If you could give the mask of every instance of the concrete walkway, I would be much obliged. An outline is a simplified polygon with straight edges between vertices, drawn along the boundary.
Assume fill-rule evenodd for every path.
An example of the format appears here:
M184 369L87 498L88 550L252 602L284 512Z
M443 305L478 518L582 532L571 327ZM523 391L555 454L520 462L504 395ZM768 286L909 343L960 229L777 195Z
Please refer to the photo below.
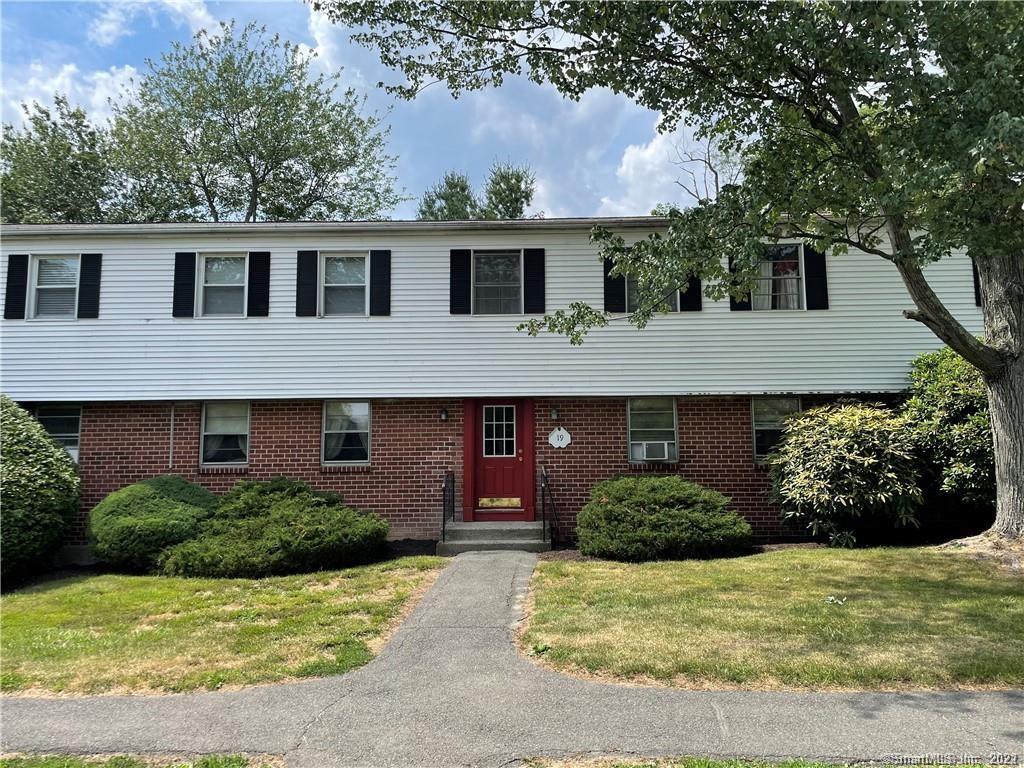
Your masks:
M975 755L989 760L992 752L1024 752L1024 692L807 694L759 692L692 692L610 685L573 679L540 668L517 655L511 639L536 556L515 552L465 553L454 560L378 658L366 667L344 676L233 691L146 697L99 697L63 700L5 699L2 712L2 746L7 751L170 753L283 753L290 768L324 768L328 766L502 766L530 757L582 754L695 755L879 760L888 755Z

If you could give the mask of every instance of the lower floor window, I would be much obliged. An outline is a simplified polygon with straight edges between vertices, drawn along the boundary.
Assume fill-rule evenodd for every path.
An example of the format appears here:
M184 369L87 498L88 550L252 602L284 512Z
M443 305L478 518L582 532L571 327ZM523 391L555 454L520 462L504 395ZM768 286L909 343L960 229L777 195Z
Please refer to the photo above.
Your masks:
M50 436L64 447L76 463L79 457L79 438L80 432L81 410L80 406L52 405L41 405L34 409L33 414Z
M205 404L203 415L202 444L202 462L208 464L236 463L246 463L248 456L249 419L249 402L210 402Z
M323 430L323 463L367 463L370 457L370 404L366 402L329 401L324 403Z
M675 398L637 398L628 400L629 459L634 462L655 461L677 461L677 438Z
M789 398L754 398L752 403L754 448L754 456L756 461L763 462L767 457L779 444L783 436L784 419L801 410L800 398Z

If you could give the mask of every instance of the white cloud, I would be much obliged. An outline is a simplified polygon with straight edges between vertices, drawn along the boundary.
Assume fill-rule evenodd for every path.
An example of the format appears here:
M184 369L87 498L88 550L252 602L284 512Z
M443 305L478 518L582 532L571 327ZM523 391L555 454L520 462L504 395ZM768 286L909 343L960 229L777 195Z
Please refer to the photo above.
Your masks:
M555 184L550 180L538 174L535 179L535 192L532 202L527 211L528 216L541 215L546 218L556 218L565 217L569 215L565 208L558 201L558 195Z
M348 31L335 24L324 14L310 6L308 12L307 29L315 44L314 46L301 45L300 47L304 52L315 56L313 66L318 70L329 75L341 72L341 83L347 87L366 89L365 78L360 70L346 61L344 56L345 46L349 44L344 38Z
M657 132L657 124L654 125L655 136L643 145L631 144L624 150L615 174L619 185L619 194L612 196L602 196L596 215L608 216L647 215L658 203L678 201L680 194L676 181L679 176L679 170L672 162L676 157L675 148L682 138L680 129L666 133Z
M503 142L514 143L523 143L535 148L545 143L548 134L554 127L551 122L543 123L534 115L523 109L505 94L496 90L484 90L467 96L473 111L471 134L474 141L481 142L496 139Z
M104 123L112 113L111 102L117 102L122 93L131 88L131 82L138 72L131 65L87 72L81 72L75 64L65 64L59 67L51 68L39 61L33 61L20 75L5 77L3 93L4 119L17 123L23 119L21 103L37 103L47 106L52 105L54 94L65 94L72 104L84 107L93 123Z
M132 24L137 17L144 13L154 18L157 11L164 11L174 23L187 25L191 32L195 33L201 29L212 29L216 27L217 21L207 8L204 0L155 0L151 3L144 0L115 0L103 4L101 13L91 21L87 34L90 40L100 46L108 46L133 33Z

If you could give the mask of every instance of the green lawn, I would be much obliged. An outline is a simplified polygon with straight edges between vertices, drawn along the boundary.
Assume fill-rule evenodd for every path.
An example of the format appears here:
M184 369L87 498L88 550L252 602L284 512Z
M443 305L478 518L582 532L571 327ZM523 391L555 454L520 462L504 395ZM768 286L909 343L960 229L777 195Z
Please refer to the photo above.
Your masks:
M684 687L889 688L1024 686L1024 578L954 552L927 549L877 549L862 550L792 549L733 559L635 564L594 561L551 561L542 563L533 580L535 607L523 638L524 648L555 668L634 680L647 679Z
M84 576L40 584L0 597L0 684L5 691L92 693L147 690L178 691L341 673L369 662L388 629L393 626L412 596L445 562L436 557L409 557L346 570L257 580L207 579L112 575Z

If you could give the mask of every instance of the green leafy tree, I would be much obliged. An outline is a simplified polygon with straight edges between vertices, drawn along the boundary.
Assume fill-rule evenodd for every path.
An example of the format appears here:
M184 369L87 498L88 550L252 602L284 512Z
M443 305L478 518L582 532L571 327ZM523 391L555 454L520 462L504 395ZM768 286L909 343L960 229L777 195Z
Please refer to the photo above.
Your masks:
M37 103L22 106L26 121L24 127L16 128L8 123L3 126L4 137L0 145L0 216L5 223L97 222L105 218L106 189L111 180L107 137L103 130L92 125L83 110L70 105L65 96L56 95L52 110Z
M517 166L511 163L495 163L491 167L481 195L475 194L468 176L454 172L446 173L442 181L426 192L419 205L418 218L422 220L478 220L521 219L526 217L526 209L532 201L535 190L535 178L528 166Z
M838 253L852 247L885 260L897 270L915 305L905 316L925 325L983 374L988 392L996 458L997 513L992 532L1009 537L1024 537L1024 8L1016 3L946 2L689 3L607 2L408 2L322 0L313 3L335 20L357 28L354 40L377 49L384 64L402 70L407 80L393 90L410 98L429 81L444 81L454 94L499 83L511 73L551 83L566 97L577 98L594 87L608 87L661 114L663 131L687 121L700 139L714 139L724 152L742 151L742 180L686 211L671 210L667 230L627 250L621 238L600 230L594 235L618 273L632 273L641 287L640 306L630 320L642 328L661 304L658 297L698 273L713 299L749 290L765 242L790 235ZM954 317L928 283L923 267L964 249L978 264L986 337L980 341ZM578 302L526 328L567 333L575 341L609 318Z
M311 59L296 46L250 23L238 32L233 25L222 25L218 33L199 32L190 45L175 44L140 80L137 96L116 110L113 133L128 195L127 208L139 218L149 219L173 200L176 206L169 217L251 221L284 219L377 218L400 201L392 174L396 162L385 150L389 130L376 115L364 113L365 100L350 89L338 92L337 77L311 76Z
M471 183L466 175L449 171L440 182L425 193L419 204L418 219L423 220L447 221L456 220L470 220L478 218L478 204Z

